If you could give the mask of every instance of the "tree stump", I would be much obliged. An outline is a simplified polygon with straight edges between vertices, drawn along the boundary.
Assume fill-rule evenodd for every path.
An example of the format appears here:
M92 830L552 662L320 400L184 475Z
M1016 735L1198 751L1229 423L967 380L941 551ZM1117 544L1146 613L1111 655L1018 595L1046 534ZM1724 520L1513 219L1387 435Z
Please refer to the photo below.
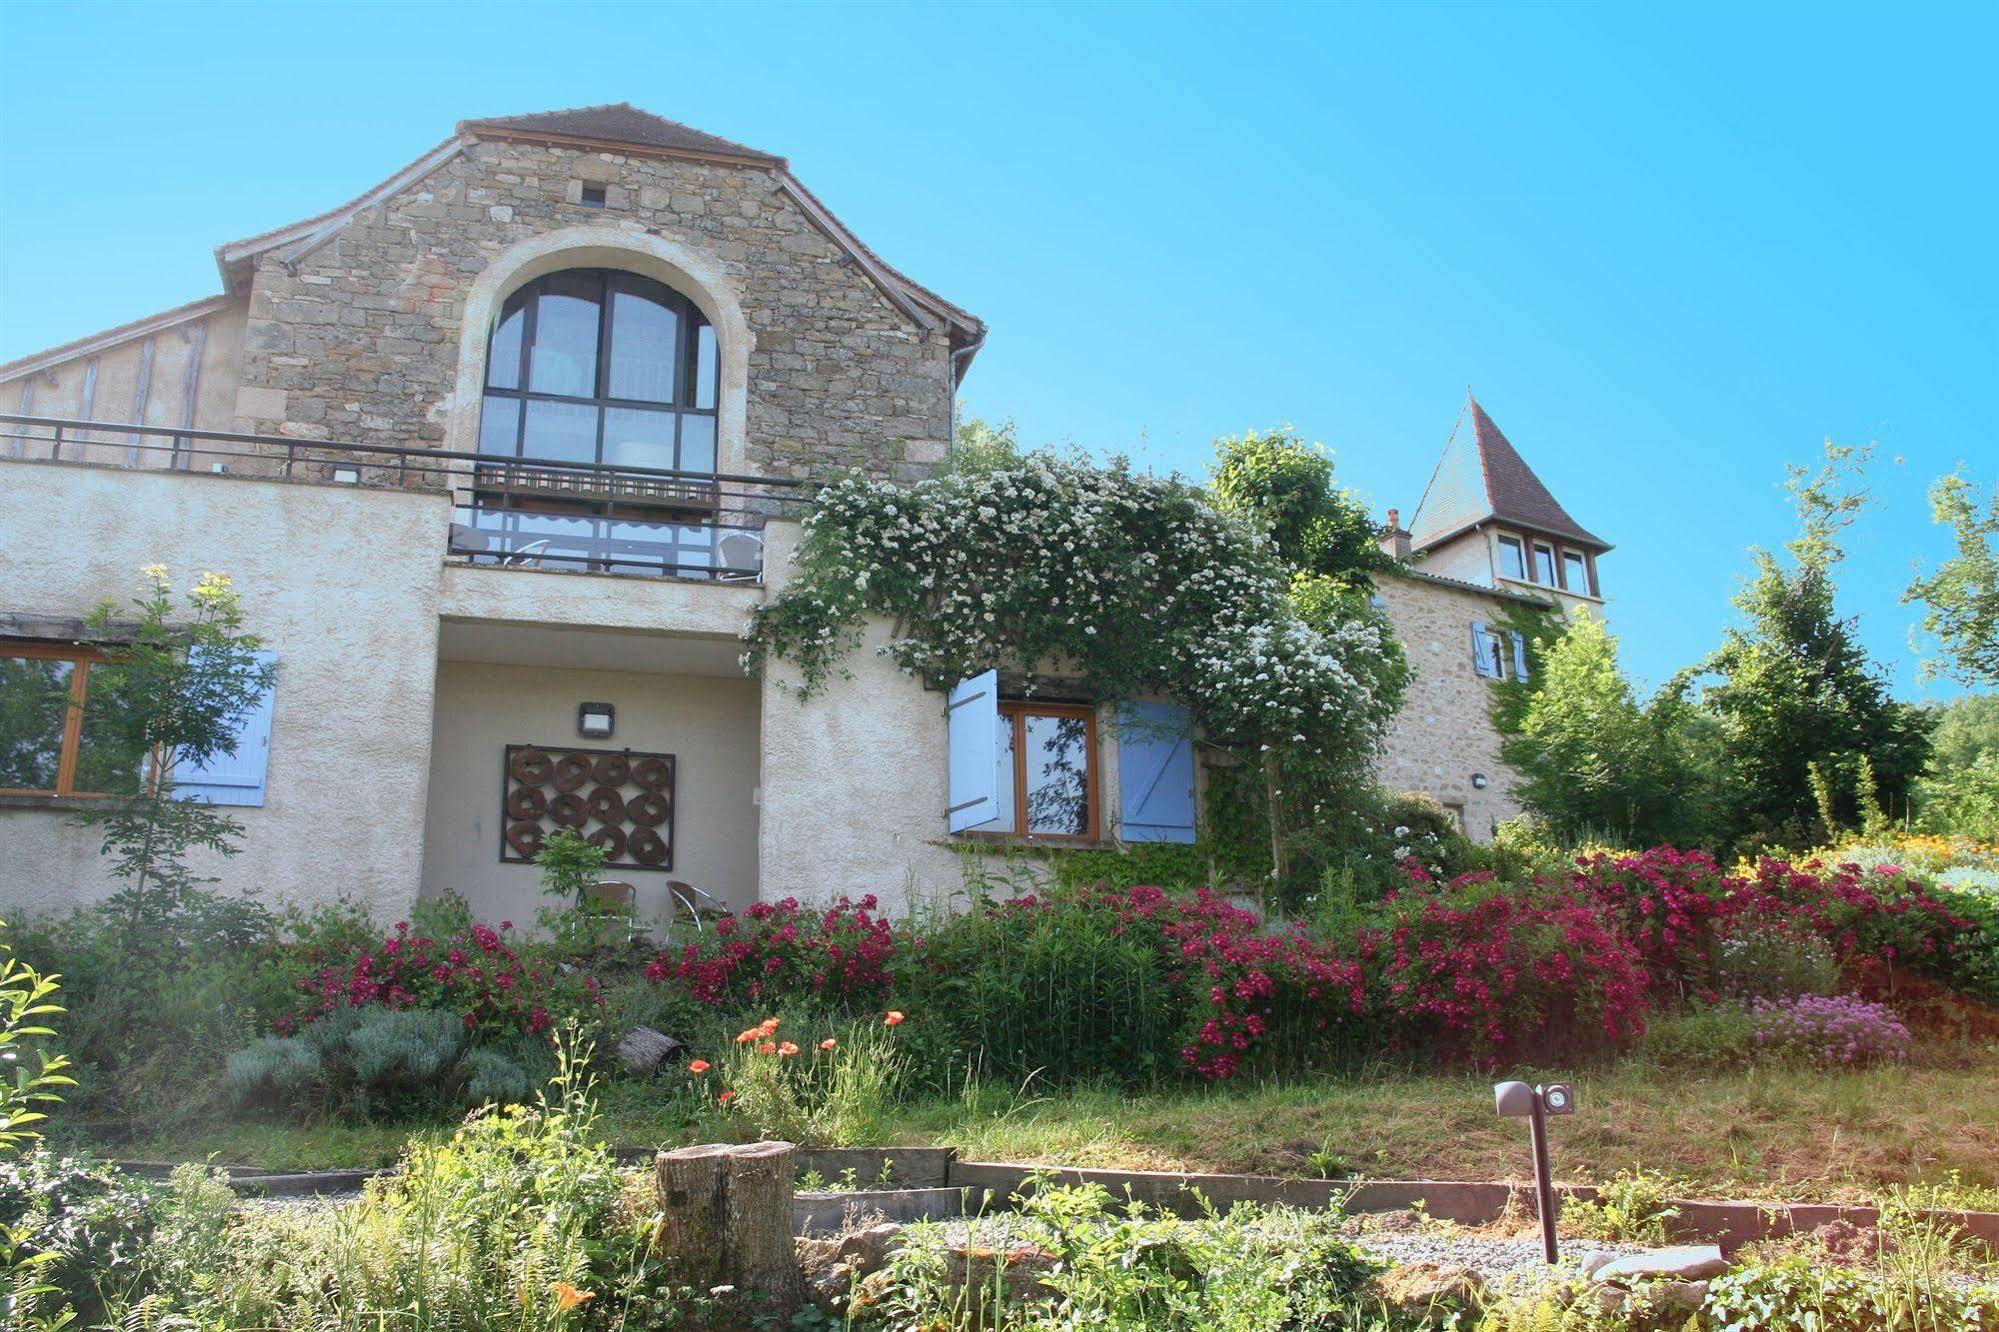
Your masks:
M726 1215L724 1197L726 1145L714 1144L683 1148L657 1154L655 1168L661 1204L658 1244L662 1259L678 1282L703 1291L726 1281L725 1250Z
M793 1210L795 1147L786 1142L764 1142L730 1148L725 1186L728 1243L727 1250L730 1276L740 1290L765 1292L779 1313L788 1316L799 1304L803 1291L802 1273L797 1262Z
M781 1141L734 1146L704 1145L660 1153L655 1160L662 1212L659 1235L662 1257L674 1269L676 1280L703 1289L730 1283L744 1296L762 1295L769 1311L787 1317L802 1300L803 1280L797 1259L793 1230L794 1146Z

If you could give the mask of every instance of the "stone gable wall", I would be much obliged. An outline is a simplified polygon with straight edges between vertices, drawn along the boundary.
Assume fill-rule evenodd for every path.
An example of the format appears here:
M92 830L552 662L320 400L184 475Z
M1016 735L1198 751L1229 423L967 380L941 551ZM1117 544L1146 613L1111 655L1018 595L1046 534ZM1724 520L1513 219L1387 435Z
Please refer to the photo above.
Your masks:
M1405 703L1391 731L1378 775L1391 791L1425 791L1443 803L1463 806L1467 832L1478 841L1490 840L1493 826L1520 813L1511 791L1515 775L1500 761L1500 739L1488 713L1492 682L1473 673L1470 624L1477 619L1495 625L1505 617L1501 602L1494 598L1417 579L1384 574L1374 580L1394 630L1416 672ZM1471 783L1473 773L1483 773L1490 781L1482 791Z
M241 430L411 447L440 447L445 437L467 295L475 278L502 250L559 228L635 222L713 257L739 295L754 343L749 356L746 463L752 473L822 476L856 466L884 479L921 480L947 455L951 410L950 352L943 329L915 326L777 187L773 173L757 169L484 141L417 184L362 213L291 271L273 257L262 259L253 287L236 426ZM605 186L606 208L577 203L584 182Z

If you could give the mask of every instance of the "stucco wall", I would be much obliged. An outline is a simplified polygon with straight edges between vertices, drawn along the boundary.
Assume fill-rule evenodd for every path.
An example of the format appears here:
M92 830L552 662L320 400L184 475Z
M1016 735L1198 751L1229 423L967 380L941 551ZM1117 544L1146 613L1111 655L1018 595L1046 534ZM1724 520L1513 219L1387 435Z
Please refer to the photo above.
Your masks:
M1488 715L1491 681L1473 673L1470 626L1476 619L1495 624L1502 615L1500 603L1489 596L1418 579L1384 574L1375 580L1387 613L1415 671L1404 706L1391 730L1379 777L1391 791L1421 791L1464 808L1466 830L1477 840L1488 840L1494 825L1519 813L1510 791L1514 775L1499 759L1499 737ZM1471 783L1474 774L1483 772L1489 783L1482 791Z
M1420 571L1437 577L1446 577L1487 586L1494 585L1496 567L1493 561L1490 535L1488 529L1480 529L1455 538L1427 552L1415 565Z
M327 243L288 266L267 255L254 275L238 428L418 447L447 441L460 374L460 346L476 280L488 267L547 233L577 227L632 229L635 249L649 232L671 241L686 268L708 274L743 311L749 347L721 349L747 356L747 425L742 465L754 473L823 474L858 466L884 478L918 479L946 456L952 397L948 342L941 328L921 329L900 312L759 168L481 141L433 174L361 214ZM574 201L579 181L605 185L611 206L593 209Z
M248 303L246 298L194 320L44 366L29 373L0 377L0 411L40 416L227 430L232 426ZM131 436L105 433L75 452L65 448L69 456L122 464L130 460ZM143 452L135 458L139 466L166 467L168 454ZM18 453L10 437L0 437L0 456ZM150 436L143 442L163 448L172 441ZM187 410L190 387L195 401L191 416ZM47 450L30 446L30 455Z
M393 491L0 461L0 612L80 617L106 598L125 600L137 590L142 566L162 562L183 587L204 569L229 572L242 595L250 626L279 656L266 804L236 812L246 830L241 854L215 867L231 889L258 888L270 896L322 902L346 894L386 916L407 907L418 882L437 631L438 560L450 514L443 497ZM89 833L67 825L67 813L48 809L0 809L0 905L56 909L102 897L116 887L104 874Z
M642 916L664 914L666 880L683 880L736 908L755 901L757 876L758 687L752 680L446 661L438 669L422 881L425 895L458 892L482 919L530 924L544 904L535 866L500 863L503 748L510 744L574 745L673 753L676 758L673 866L669 872L611 869L605 876L633 883ZM610 742L576 738L577 704L583 700L610 702L616 709L616 731Z

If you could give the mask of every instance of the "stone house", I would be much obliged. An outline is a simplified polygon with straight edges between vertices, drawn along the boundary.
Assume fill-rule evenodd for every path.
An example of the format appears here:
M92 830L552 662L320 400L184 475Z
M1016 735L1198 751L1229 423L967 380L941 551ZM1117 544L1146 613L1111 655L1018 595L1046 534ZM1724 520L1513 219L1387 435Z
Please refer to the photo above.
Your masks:
M1512 794L1514 774L1500 759L1500 737L1490 718L1492 683L1526 679L1530 664L1524 632L1510 626L1520 608L1566 615L1579 606L1603 615L1597 560L1612 547L1574 521L1479 404L1470 396L1406 529L1396 508L1388 511L1382 549L1404 564L1376 578L1378 597L1416 672L1407 700L1389 737L1380 776L1391 789L1433 795L1467 832L1482 841L1520 809Z
M274 689L243 722L236 756L176 778L189 795L230 806L248 831L242 855L216 866L224 885L309 900L348 896L391 918L419 894L461 893L483 917L530 920L540 900L532 854L553 828L573 827L603 847L644 915L702 895L720 904L875 892L892 906L947 895L962 885L965 856L1026 842L1103 846L1196 838L1199 776L1184 712L1147 700L1143 727L1084 698L1025 701L990 674L943 695L905 677L864 643L848 677L801 703L782 668L746 679L737 640L751 610L787 583L805 482L854 467L895 482L922 479L948 457L958 386L987 336L982 321L885 263L774 156L620 105L464 122L438 147L338 209L216 249L223 293L0 366L0 840L10 904L56 908L110 892L93 837L66 815L138 780L94 713L80 621L100 601L131 596L143 565L230 572L277 667ZM1467 550L1544 537L1593 561L1603 546L1551 512L1449 499L1433 484L1411 573L1382 581L1389 612L1421 641L1499 598L1540 595L1533 578L1473 577ZM1485 725L1452 662L1411 649L1437 702L1412 701L1388 778L1456 800L1464 728ZM1493 429L1476 465L1518 458ZM1459 800L1474 829L1500 806Z

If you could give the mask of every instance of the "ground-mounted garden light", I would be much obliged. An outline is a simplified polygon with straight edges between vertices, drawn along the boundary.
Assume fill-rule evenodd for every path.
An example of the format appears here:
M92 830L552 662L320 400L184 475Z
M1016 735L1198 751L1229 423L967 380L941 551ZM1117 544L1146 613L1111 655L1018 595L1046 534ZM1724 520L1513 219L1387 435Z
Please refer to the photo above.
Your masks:
M1546 1261L1551 1265L1558 1261L1555 1206L1546 1125L1546 1116L1572 1114L1574 1110L1574 1091L1568 1084L1556 1083L1534 1086L1518 1081L1508 1081L1495 1085L1496 1111L1502 1117L1524 1117L1528 1119L1536 1176L1537 1203Z
M1489 780L1486 774L1482 772L1474 772L1470 778L1472 786L1476 789L1483 790L1487 788Z

